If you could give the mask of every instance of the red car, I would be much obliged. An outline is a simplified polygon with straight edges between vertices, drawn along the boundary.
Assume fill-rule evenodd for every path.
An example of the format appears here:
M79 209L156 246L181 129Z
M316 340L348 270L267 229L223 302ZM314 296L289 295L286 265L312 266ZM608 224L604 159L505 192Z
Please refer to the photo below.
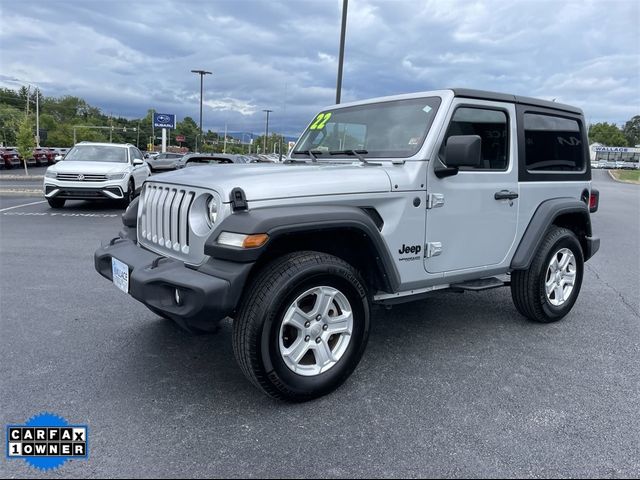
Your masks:
M55 163L54 159L56 154L54 150L50 148L42 147L36 147L33 151L33 157L37 165L51 165Z
M0 164L4 165L5 168L12 168L15 166L19 166L21 162L21 158L16 149L12 147L0 147Z

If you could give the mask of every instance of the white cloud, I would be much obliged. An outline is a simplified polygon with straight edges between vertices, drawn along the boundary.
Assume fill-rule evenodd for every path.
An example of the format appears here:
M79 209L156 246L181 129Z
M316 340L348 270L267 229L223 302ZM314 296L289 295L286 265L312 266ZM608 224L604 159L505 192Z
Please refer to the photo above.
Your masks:
M271 119L274 129L296 134L316 111L334 101L340 20L340 1L190 2L167 0L128 2L86 2L79 0L32 0L14 3L3 11L3 27L0 31L0 66L3 76L39 84L46 95L79 95L106 111L128 116L143 116L149 107L175 112L180 116L198 116L199 80L189 70L202 67L215 73L205 79L205 128L220 129L226 122L231 129L260 131L264 122L262 108L274 109ZM459 0L395 1L353 0L349 5L343 88L343 101L457 85L555 99L582 107L593 118L621 123L640 110L640 28L640 4L637 0L603 1L545 1ZM15 83L0 82L15 88Z
M248 102L233 98L226 98L214 100L203 100L203 104L214 110L225 111L232 111L237 112L243 115L252 115L257 112L257 107Z

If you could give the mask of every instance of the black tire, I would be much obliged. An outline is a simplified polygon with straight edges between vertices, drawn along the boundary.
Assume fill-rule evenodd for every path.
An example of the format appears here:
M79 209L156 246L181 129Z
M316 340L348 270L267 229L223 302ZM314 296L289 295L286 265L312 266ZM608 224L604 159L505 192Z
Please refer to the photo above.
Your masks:
M124 197L121 201L122 206L125 208L132 202L135 197L135 187L134 180L130 178L128 185L128 187L127 192L124 192Z
M558 321L568 314L578 297L583 277L584 264L582 248L574 232L565 228L552 226L547 232L528 270L522 270L511 272L511 288L512 298L517 309L521 314L533 321L547 323ZM558 255L561 249L570 249L575 259L575 280L572 291L562 305L553 305L547 295L545 286L548 267L554 255Z
M51 208L58 209L63 208L65 204L66 200L65 199L55 198L49 198L51 199L47 199L47 201Z
M247 290L233 325L233 342L234 354L245 376L256 386L267 394L277 399L299 402L319 397L336 389L351 375L362 357L369 336L369 302L365 285L358 272L350 265L337 257L319 252L306 251L288 254L264 266ZM348 346L338 361L326 371L313 376L304 376L296 373L285 364L279 349L279 334L285 311L299 295L316 286L329 286L338 290L347 298L353 313L353 327Z

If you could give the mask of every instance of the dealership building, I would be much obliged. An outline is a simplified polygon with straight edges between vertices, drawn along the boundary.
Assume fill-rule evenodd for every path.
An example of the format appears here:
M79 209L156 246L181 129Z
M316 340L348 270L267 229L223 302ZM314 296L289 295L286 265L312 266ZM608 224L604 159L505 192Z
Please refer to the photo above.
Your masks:
M624 147L614 147L604 146L598 143L590 144L590 157L592 162L618 162L622 161L627 162L633 162L637 163L640 162L640 148Z

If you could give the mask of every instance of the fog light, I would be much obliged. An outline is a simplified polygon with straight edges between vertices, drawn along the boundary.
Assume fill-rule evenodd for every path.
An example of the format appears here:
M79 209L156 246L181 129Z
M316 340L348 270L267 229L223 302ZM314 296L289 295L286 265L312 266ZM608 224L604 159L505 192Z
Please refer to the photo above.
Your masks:
M182 304L182 298L180 292L180 290L176 288L175 290L174 297L176 305L181 306Z

